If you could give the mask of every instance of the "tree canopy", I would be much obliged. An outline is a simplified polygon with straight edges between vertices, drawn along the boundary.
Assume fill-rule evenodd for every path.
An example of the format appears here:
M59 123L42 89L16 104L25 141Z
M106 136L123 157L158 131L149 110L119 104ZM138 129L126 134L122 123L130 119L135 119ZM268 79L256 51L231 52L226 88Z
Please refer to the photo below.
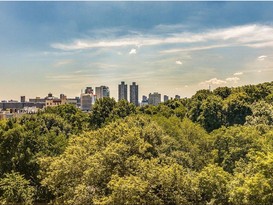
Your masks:
M112 98L105 98L97 100L90 113L85 113L69 104L45 109L38 113L0 121L0 204L22 204L45 203L74 205L111 204L168 204L203 205L207 204L242 205L261 204L268 205L273 204L272 192L273 188L272 176L273 170L273 82L256 85L250 85L233 88L224 87L218 88L213 91L201 90L190 98L169 100L156 106L149 105L142 107L138 107L124 100L117 102Z

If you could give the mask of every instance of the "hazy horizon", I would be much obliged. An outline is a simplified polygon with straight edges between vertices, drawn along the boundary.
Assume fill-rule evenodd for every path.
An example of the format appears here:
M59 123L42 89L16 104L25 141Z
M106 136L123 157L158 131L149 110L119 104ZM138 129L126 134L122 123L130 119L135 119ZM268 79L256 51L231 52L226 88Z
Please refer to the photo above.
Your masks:
M139 101L142 95L147 95L151 92L156 92L173 97L177 94L183 97L189 97L200 89L207 89L210 84L212 89L221 86L237 86L272 81L273 71L273 2L0 2L0 32L1 53L0 68L1 72L0 83L1 89L0 100L18 100L22 94L27 98L44 97L50 92L57 96L62 93L70 97L79 96L82 89L88 86L95 87L103 85L109 86L111 97L117 98L118 83L125 81L129 87L135 81L139 86Z

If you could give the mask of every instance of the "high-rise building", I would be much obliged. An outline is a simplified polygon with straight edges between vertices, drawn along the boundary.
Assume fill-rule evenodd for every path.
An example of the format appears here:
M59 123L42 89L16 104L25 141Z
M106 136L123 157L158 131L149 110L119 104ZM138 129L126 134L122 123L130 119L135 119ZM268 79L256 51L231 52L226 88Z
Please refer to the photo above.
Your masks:
M169 96L165 95L164 96L164 102L168 101L169 100Z
M179 95L175 95L175 99L180 99L180 96Z
M81 95L81 110L86 111L90 111L92 107L92 98L91 94L87 94L83 93Z
M96 99L98 99L106 97L110 97L110 94L109 87L105 86L99 86L101 87L96 87L95 90L96 95Z
M128 101L127 94L127 83L126 85L124 81L122 81L120 85L119 83L118 92L118 99L119 101L123 99L126 99L124 100Z
M130 84L130 103L132 103L136 106L138 106L139 102L138 101L138 85L136 85L136 82L133 82L131 86Z
M159 104L160 102L161 104L161 94L160 94L156 92L155 91L152 95L150 92L149 96L148 103L152 105L156 105L155 106Z
M94 96L92 87L86 87L85 92L83 93L81 93L80 101L81 103L81 110L86 111L90 111L92 109L92 105L94 102Z

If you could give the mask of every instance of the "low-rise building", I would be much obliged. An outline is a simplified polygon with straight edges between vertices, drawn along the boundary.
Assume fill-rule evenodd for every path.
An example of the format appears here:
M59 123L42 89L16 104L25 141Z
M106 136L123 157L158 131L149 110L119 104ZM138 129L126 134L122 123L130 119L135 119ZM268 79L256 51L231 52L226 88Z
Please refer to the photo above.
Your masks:
M63 94L60 95L60 98L55 97L51 94L53 93L49 93L47 97L45 99L45 107L52 107L60 105L67 104L67 97Z

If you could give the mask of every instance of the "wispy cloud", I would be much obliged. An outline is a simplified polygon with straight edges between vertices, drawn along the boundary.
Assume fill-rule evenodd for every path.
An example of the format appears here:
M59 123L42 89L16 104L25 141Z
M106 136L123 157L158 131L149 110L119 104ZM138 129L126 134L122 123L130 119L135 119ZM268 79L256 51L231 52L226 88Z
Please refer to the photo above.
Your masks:
M59 67L64 66L70 64L71 64L75 61L71 59L64 59L66 60L61 60L54 63L54 67Z
M235 46L232 44L219 44L221 45L217 45L201 46L191 47L175 49L168 49L161 51L160 52L160 53L165 54L171 53L186 52L195 51L208 50L217 48L221 48Z
M79 50L97 48L114 47L137 46L151 46L167 44L191 44L203 42L209 42L210 45L198 47L188 48L187 49L194 49L198 50L203 49L208 49L220 47L224 47L232 45L239 45L243 46L254 47L273 46L273 27L265 25L254 24L252 25L248 25L238 26L220 29L207 30L201 33L179 32L173 32L166 36L161 36L156 34L155 29L149 34L144 35L134 34L127 36L126 38L117 36L112 39L100 39L98 40L82 39L75 40L70 43L54 43L50 46L57 49L68 51L71 50ZM168 52L173 52L176 51L172 49Z

